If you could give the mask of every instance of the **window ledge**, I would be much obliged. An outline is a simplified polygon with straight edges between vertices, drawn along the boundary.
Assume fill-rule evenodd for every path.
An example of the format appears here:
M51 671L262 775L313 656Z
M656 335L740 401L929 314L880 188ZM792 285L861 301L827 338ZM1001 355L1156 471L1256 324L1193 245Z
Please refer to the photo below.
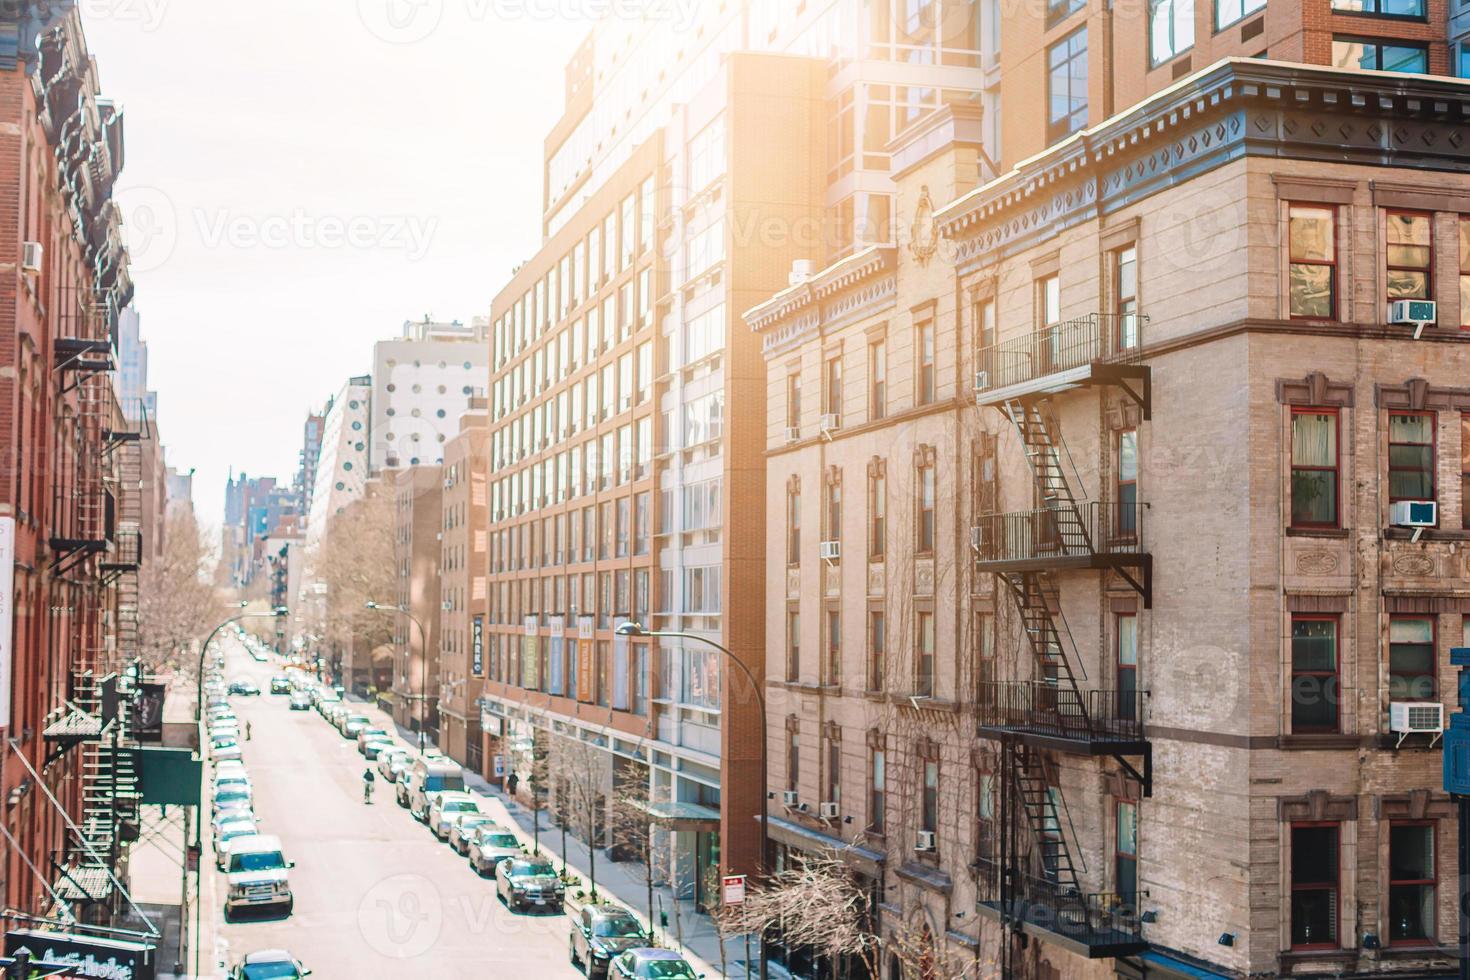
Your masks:
M1470 541L1470 530L1464 529L1442 528L1426 528L1420 536L1420 541ZM1412 541L1414 530L1397 527L1390 527L1383 530L1383 536L1385 540L1394 541Z
M1280 965L1284 968L1282 973L1290 973L1290 966L1327 962L1355 963L1359 956L1359 951L1354 949L1328 948L1321 949L1284 951L1279 954Z
M1303 733L1282 735L1277 746L1282 750L1321 750L1358 749L1363 741L1356 735L1337 733Z
M1418 945L1402 944L1386 947L1377 952L1377 958L1393 960L1437 958L1456 958L1458 954L1458 949L1454 947L1448 947L1430 942Z
M1284 534L1288 537L1347 539L1352 534L1349 528L1323 528L1287 527Z

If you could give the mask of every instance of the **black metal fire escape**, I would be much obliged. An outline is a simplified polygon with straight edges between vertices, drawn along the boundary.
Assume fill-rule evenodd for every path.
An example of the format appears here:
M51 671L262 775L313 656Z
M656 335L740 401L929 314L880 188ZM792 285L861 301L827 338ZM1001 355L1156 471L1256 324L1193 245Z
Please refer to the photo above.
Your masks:
M998 869L980 903L980 912L1001 922L1009 934L1031 934L1089 958L1128 956L1146 949L1136 911L1115 894L1084 891L1085 862L1079 861L1053 754L1112 758L1142 786L1141 796L1151 794L1152 754L1143 727L1143 695L1135 690L1084 688L1086 678L1060 611L1060 573L1075 569L1111 569L1139 593L1145 609L1152 604L1152 560L1143 542L1145 504L1080 500L1066 477L1066 446L1043 402L1063 392L1084 387L1115 386L1140 405L1145 420L1151 415L1150 369L1142 363L1138 343L1141 318L1130 321L1125 332L1115 318L1097 315L1057 325L979 352L975 404L997 408L1018 434L1033 479L1035 507L1028 511L979 515L973 537L978 570L995 574L1014 604L1034 665L1031 676L996 680L980 692L980 737L999 743ZM1002 944L1003 973L1016 946L1009 939Z

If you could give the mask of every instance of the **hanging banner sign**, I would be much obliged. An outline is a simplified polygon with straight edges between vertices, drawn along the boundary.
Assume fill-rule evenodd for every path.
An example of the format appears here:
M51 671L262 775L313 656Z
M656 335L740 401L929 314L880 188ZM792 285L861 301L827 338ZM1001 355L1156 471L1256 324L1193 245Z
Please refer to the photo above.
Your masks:
M33 962L70 966L66 976L110 980L156 980L155 946L142 943L129 942L86 936L30 930L14 930L7 933L5 939L5 954L12 957L21 950L28 951Z

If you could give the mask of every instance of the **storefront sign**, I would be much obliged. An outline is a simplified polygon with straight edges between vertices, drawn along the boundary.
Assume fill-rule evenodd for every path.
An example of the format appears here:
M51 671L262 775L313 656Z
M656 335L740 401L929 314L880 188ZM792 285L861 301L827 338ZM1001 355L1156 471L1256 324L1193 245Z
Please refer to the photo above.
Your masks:
M472 632L471 651L472 655L471 668L472 675L476 677L483 677L483 616L475 615L472 621Z
M723 893L723 905L736 905L741 904L745 901L746 885L746 877L742 874L722 877Z
M23 949L28 951L33 961L48 964L65 964L71 967L68 976L114 980L154 980L156 973L153 945L85 936L29 930L15 930L6 934L5 945L6 956L11 956Z
M11 681L13 669L13 616L15 541L15 521L13 517L0 517L0 729L7 729L10 724Z
M503 755L495 755L493 758L493 765L492 769L494 777L498 779L504 778L505 774L505 759Z

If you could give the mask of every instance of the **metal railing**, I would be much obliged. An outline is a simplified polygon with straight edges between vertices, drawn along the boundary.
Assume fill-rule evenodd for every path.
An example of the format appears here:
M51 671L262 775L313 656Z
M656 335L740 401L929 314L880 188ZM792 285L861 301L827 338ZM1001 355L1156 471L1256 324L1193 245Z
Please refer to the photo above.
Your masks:
M1082 741L1141 741L1144 736L1144 710L1145 692L1139 690L1095 689L1080 691L1039 681L1002 681L982 683L978 695L978 718L981 727L1009 729L1032 734Z
M1042 509L980 516L972 532L972 545L981 562L1006 562L1100 555L1137 555L1145 553L1143 541L1145 515L1149 505L1145 503L1118 503L1085 502L1056 509Z
M1141 918L1136 902L1114 893L1081 893L1045 878L1032 875L1019 875L1014 878L1004 912L1014 921L1019 921L1089 946L1106 945L1141 941ZM990 891L998 898L998 887ZM991 904L998 904L993 897Z
M975 390L980 391L1026 383L1052 374L1096 363L1134 363L1142 360L1143 330L1149 319L1145 314L1111 314L1095 313L1048 326L1019 337L982 348L977 353Z

